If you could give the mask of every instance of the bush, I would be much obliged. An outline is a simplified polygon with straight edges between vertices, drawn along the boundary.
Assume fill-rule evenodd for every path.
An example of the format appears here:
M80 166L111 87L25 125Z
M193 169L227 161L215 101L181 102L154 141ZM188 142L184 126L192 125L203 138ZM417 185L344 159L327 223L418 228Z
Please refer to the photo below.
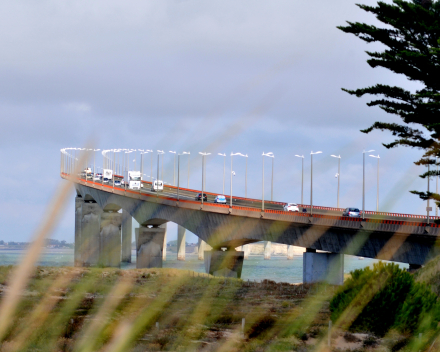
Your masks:
M373 266L373 270L369 267L352 272L352 277L346 281L330 302L331 318L335 322L342 316L350 331L370 331L376 335L383 336L389 329L393 327L402 332L411 332L432 326L439 321L439 307L436 296L425 284L415 283L412 275L395 264L385 264L380 262Z

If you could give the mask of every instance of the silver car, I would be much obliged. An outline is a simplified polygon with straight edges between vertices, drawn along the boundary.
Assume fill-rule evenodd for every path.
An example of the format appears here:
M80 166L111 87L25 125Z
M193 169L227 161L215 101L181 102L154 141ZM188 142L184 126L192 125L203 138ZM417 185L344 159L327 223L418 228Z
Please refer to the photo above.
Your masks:
M360 217L361 212L360 211L358 208L347 208L343 211L342 216L351 217Z

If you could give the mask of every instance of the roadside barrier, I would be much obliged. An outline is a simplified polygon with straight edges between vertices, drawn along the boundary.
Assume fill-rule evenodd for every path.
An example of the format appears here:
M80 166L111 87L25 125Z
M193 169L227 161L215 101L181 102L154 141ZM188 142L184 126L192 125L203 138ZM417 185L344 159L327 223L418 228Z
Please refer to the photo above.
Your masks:
M399 220L375 219L370 218L364 219L359 218L333 215L317 214L310 215L310 213L296 212L291 212L280 210L266 209L263 213L285 215L291 217L306 217L322 219L342 220L344 221L359 222L363 221L372 223L383 224L408 226L431 227L439 228L439 224L432 223L428 224L424 222L411 222ZM92 180L83 179L76 176L61 172L61 177L68 179L73 178L79 183L83 183L98 189L114 189L122 191L126 194L132 194L137 196L158 198L164 200L177 201L177 198L156 194L142 193L110 184L99 183ZM426 216L409 214L379 212L369 211L365 211L365 214L420 219L426 219ZM232 205L232 209L256 212L261 212L261 208ZM317 206L313 206L314 209L333 211L342 211L346 208L336 208ZM203 203L208 207L212 207L229 208L229 204L207 203ZM196 204L201 205L201 202L191 200L179 199L178 202ZM279 204L283 205L287 203L265 201L265 203L274 204ZM178 187L181 190L195 192L200 191ZM251 201L254 199L235 197L233 198ZM299 207L306 208L310 208L310 205L306 205L298 204ZM430 220L440 219L440 217L431 216ZM146 184L151 184L151 181L141 181ZM203 192L207 194L215 195L215 193ZM174 186L167 186L168 187L178 189ZM253 200L260 202L262 200Z

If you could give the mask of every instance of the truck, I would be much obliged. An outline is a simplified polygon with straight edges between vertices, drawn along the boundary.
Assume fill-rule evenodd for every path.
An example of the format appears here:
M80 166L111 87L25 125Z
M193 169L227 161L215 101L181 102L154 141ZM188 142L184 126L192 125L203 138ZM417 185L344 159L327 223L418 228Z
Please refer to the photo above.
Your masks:
M113 172L112 169L103 169L103 179L111 180L113 176Z
M138 190L140 190L141 186L141 175L140 171L129 171L128 174L128 183L129 189Z
M93 175L92 177L92 172L91 168L85 168L84 171L83 171L81 176L87 179L92 179Z

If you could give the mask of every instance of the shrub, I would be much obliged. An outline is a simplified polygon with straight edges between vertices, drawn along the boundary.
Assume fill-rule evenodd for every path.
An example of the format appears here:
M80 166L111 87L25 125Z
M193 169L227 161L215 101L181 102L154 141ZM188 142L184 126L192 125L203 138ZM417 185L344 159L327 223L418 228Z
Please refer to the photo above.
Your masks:
M330 303L331 317L334 322L343 317L348 328L352 331L370 331L379 336L383 336L389 329L393 327L400 331L413 332L418 329L432 325L439 320L439 311L436 296L425 284L415 283L412 275L395 264L385 264L381 262L373 266L373 270L369 267L351 272L352 275L337 292Z

